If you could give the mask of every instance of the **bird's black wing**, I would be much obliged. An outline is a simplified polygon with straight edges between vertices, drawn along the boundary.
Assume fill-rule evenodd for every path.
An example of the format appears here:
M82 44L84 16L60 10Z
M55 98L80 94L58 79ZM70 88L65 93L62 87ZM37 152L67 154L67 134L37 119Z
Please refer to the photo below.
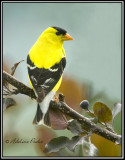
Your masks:
M30 80L38 96L38 102L41 102L46 95L51 91L59 80L61 76L66 65L66 58L62 58L60 62L57 64L56 64L50 68L48 69L43 68L39 68L34 65L35 64L31 62L29 55L28 54L27 59L28 71Z

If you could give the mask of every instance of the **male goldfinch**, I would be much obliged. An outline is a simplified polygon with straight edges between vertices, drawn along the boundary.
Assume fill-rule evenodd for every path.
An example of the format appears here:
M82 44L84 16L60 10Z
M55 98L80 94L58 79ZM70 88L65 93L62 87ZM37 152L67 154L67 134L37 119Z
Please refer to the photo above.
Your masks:
M63 71L66 65L66 58L65 51L63 47L63 45L64 41L69 40L73 40L73 39L68 33L67 35L67 31L59 27L50 27L43 32L38 39L29 52L27 59L28 70L29 78L30 83L37 97L37 102L38 102L36 115L33 121L33 124L44 124L48 126L51 126L50 122L48 109L50 101L51 101L54 96L56 91L59 89L62 79L62 77Z

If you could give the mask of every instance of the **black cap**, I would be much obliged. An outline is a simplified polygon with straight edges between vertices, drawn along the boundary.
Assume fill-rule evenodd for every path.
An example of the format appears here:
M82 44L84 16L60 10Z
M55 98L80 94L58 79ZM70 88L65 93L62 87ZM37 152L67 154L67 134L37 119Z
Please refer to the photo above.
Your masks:
M59 35L61 34L64 35L68 32L67 31L59 27L53 26L51 27L57 30L56 34Z

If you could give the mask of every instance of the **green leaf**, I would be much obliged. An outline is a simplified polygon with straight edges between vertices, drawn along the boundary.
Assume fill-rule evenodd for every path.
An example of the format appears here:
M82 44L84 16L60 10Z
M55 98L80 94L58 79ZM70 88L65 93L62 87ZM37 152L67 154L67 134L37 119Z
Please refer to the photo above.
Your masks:
M98 118L100 122L110 122L112 119L112 112L108 106L101 102L96 102L95 104L94 102L93 109L94 113Z
M3 111L10 107L15 105L16 103L14 99L10 98L3 98Z
M80 123L76 120L71 120L69 121L68 122L68 127L67 128L74 134L79 135L85 131L83 130Z
M44 152L45 153L49 154L47 153L57 152L61 149L65 148L66 146L70 151L74 152L76 146L82 143L83 136L76 136L72 137L71 141L68 137L62 136L60 137L59 137L52 139L49 143L45 145L45 149Z
M60 137L52 139L49 143L45 145L45 148L44 153L46 153L49 154L47 153L57 152L61 149L66 147L68 139L67 137L63 136Z
M114 107L112 112L113 118L113 120L115 116L120 112L121 112L121 103L118 102L114 104Z
M95 145L91 143L90 138L91 137L87 137L83 139L82 148L83 156L97 156L98 154L98 150L95 146Z
M81 136L74 136L74 138L73 136L71 140L68 140L67 144L67 148L71 151L74 152L75 151L75 147L78 145L82 144L82 139L85 137Z
M66 147L71 151L73 152L75 151L75 147L79 145L83 145L83 151L84 155L90 156L94 156L97 155L97 148L92 144L91 143L89 139L89 141L85 138L87 137L80 136L76 136L72 137L72 139L67 138L69 137L62 136L60 137L59 137L52 139L49 143L45 145L45 150L43 152L48 154L53 152L57 152Z

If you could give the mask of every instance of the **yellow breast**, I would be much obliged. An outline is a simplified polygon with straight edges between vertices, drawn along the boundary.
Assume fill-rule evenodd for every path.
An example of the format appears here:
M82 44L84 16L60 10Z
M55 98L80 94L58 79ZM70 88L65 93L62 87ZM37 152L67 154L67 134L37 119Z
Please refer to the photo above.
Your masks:
M40 40L38 40L31 49L29 53L30 58L31 60L35 65L36 66L39 68L43 68L47 69L51 67L57 63L59 63L62 58L65 57L65 52L63 47L61 48L59 48L53 45L49 46L45 46L48 44L44 44L40 42L38 41Z

